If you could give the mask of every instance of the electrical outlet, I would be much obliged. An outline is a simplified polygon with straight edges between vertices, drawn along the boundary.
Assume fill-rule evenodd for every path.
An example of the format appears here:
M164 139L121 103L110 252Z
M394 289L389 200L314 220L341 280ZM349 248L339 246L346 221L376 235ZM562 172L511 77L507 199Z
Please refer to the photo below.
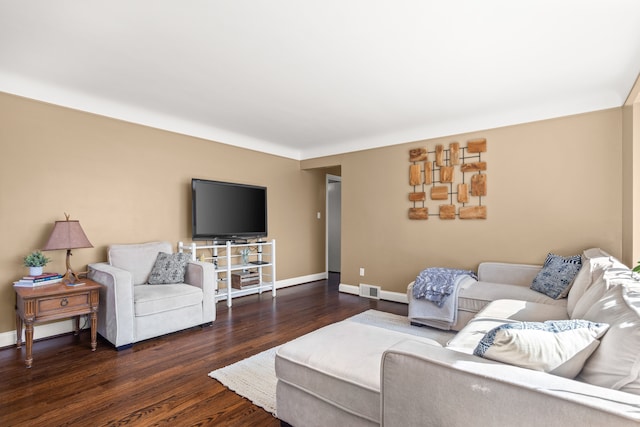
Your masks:
M365 275L365 269L361 267L359 272L360 276L364 277Z
M317 214L317 218L318 220L321 219L321 212L318 211Z

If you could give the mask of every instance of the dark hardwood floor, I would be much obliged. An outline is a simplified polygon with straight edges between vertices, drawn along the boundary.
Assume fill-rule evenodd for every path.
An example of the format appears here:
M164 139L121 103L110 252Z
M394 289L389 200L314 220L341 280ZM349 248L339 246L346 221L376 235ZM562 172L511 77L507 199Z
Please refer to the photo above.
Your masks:
M24 363L25 350L13 347L0 350L0 426L159 426L279 426L279 421L270 414L229 390L207 375L211 371L288 341L323 326L346 318L371 308L406 315L408 306L399 303L371 300L337 292L337 275L332 275L328 281L320 281L279 290L274 300L269 293L236 299L229 310L224 303L217 303L217 319L211 327L195 328L136 344L132 348L118 352L106 341L99 339L97 352L91 353L89 332L85 330L79 336L67 335L34 342L34 362L32 369L26 369Z

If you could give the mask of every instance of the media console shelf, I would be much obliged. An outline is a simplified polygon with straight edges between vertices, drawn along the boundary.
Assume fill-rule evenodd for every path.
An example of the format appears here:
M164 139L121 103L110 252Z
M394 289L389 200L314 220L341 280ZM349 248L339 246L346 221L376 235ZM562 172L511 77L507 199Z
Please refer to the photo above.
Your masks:
M179 252L191 253L191 260L211 262L215 265L215 279L218 285L215 297L216 302L226 300L227 306L232 307L232 298L268 291L272 291L272 296L276 297L276 240L264 241L259 240L254 242L240 243L227 242L224 244L198 245L194 242L187 244L179 241L178 246ZM242 251L248 251L248 255L243 256Z

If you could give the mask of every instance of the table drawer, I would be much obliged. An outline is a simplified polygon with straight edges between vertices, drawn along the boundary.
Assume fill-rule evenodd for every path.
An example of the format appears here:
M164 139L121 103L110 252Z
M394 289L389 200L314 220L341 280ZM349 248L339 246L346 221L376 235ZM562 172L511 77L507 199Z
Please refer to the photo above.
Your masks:
M89 293L83 293L73 295L38 299L37 304L37 316L43 316L52 315L58 313L63 313L67 311L76 311L79 309L85 308L89 311L90 303Z

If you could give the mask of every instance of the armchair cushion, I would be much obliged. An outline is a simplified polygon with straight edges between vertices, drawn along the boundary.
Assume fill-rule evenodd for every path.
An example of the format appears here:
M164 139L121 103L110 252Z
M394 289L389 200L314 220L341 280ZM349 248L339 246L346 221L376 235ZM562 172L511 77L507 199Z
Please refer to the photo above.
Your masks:
M147 284L149 276L157 258L158 253L163 252L168 253L172 253L172 247L170 243L166 242L149 242L151 243L112 245L108 247L108 260L110 265L131 272L133 279L133 285Z
M134 304L135 316L143 316L170 311L193 305L201 305L203 301L203 294L201 289L197 287L185 284L167 284L163 285L134 286Z
M185 272L187 263L189 260L189 256L185 253L168 253L160 252L157 256L156 260L149 276L148 283L153 285L164 284L169 284L184 283Z

